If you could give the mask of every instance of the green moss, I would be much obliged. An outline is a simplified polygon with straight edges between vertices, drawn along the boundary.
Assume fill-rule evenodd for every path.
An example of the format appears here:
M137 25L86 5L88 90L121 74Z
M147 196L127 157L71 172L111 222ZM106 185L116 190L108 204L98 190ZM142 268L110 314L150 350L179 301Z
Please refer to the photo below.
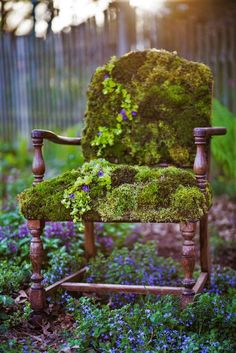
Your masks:
M189 152L187 147L184 147L176 145L177 146L171 146L169 149L169 153L172 159L174 159L178 165L186 165L188 164L189 156Z
M18 196L20 203L20 210L26 219L51 220L49 221L67 220L71 219L69 210L68 210L60 203L63 198L64 190L69 187L72 186L79 175L79 171L72 170L65 173L60 176L43 182L31 188L27 189Z
M116 220L129 219L130 211L132 209L136 206L136 186L133 184L123 184L109 192L104 200L100 200L102 201L98 207L98 211L102 219L107 221L112 219Z
M207 212L207 210L205 199L203 194L199 193L199 189L196 187L184 187L180 185L172 196L171 199L171 203L170 205L173 210L173 212L177 217L181 211L181 216L184 220L187 216L188 217L195 219L196 215L202 215Z
M90 185L91 193L91 210L82 215L84 220L101 221L118 221L163 222L196 221L206 212L210 205L211 196L209 190L206 198L197 187L194 174L190 171L181 169L175 167L159 168L152 168L145 166L111 165L111 190L104 190L98 193L97 189ZM65 189L70 188L81 174L79 170L65 173L58 177L41 183L25 191L19 195L21 211L27 219L41 219L53 221L71 220L70 210L65 208L61 203Z
M172 186L176 187L176 185L178 185L183 184L184 186L195 185L196 185L195 177L193 172L189 170L181 169L175 167L159 168L152 168L144 166L140 167L136 167L137 171L135 178L136 181L145 182L150 181L154 179L158 179L159 183L161 183L162 189L165 185L170 192L172 190Z
M107 189L90 178L88 203L89 207L85 208L81 193L81 180L85 181L90 169L68 172L59 177L44 182L20 194L21 211L27 219L41 219L55 221L71 219L70 211L61 203L64 191L68 190L68 200L75 190L73 211L77 214L77 210L88 210L81 217L86 220L101 221L112 221L119 220L151 222L197 221L206 211L210 205L210 190L205 197L196 186L195 178L192 172L174 167L162 168L153 168L159 163L166 163L177 166L192 166L196 150L193 138L193 127L210 126L212 83L212 73L206 65L185 60L177 55L163 50L146 50L129 53L118 59L114 57L106 64L96 70L89 85L87 97L86 124L83 134L82 145L84 156L87 161L96 159L98 155L113 163ZM125 120L120 112L122 107L127 114ZM74 184L80 175L80 183ZM66 206L71 207L70 201ZM80 189L76 190L79 184Z
M114 187L116 187L123 184L131 184L134 182L134 178L137 172L135 168L135 167L127 165L116 165L118 166L114 166L113 168L112 177L111 175L112 182L111 186Z
M136 207L139 209L145 210L151 207L152 208L157 208L158 206L158 197L159 185L156 181L157 180L145 184L138 188L137 199L137 203Z
M154 166L158 163L166 163L190 166L193 162L195 151L193 136L193 128L199 126L210 126L212 84L212 75L210 69L205 65L185 60L174 53L161 50L146 50L129 53L118 59L113 59L101 68L97 69L88 88L88 96L86 116L86 125L83 134L82 144L84 155L87 160L97 158L98 146L91 146L91 142L96 137L100 127L114 128L116 124L116 116L120 112L122 100L120 94L111 94L104 95L103 90L104 75L109 73L114 81L122 84L127 92L131 95L132 99L139 107L137 117L131 121L122 121L122 133L115 137L113 144L107 146L102 152L102 157L114 163L119 163Z
M127 54L122 57L118 60L115 60L114 65L114 67L112 71L112 76L116 81L121 83L123 84L128 83L135 78L139 69L143 65L144 65L148 51L142 51L137 52L132 52L127 55Z

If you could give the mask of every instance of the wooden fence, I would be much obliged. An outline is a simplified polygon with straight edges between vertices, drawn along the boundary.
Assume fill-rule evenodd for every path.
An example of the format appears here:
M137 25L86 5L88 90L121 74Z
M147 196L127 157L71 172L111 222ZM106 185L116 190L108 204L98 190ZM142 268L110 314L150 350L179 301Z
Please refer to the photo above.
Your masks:
M114 7L105 11L105 18L103 26L97 26L94 18L89 19L86 23L71 28L69 33L54 34L50 31L45 39L37 39L33 34L22 37L17 37L9 33L0 33L0 140L13 141L17 135L29 136L30 130L34 127L61 130L83 120L86 103L86 88L95 68L100 65L112 55L120 55L131 49L139 49L151 47L162 48L177 52L187 58L203 62L211 66L215 77L215 95L236 114L236 23L228 19L221 21L200 21L196 19L177 19L161 18L151 14L144 14L139 11L128 12Z
M34 35L17 37L9 33L3 33L0 40L0 138L9 141L15 139L17 135L28 136L32 128L52 128L60 130L82 121L84 116L85 106L86 87L95 68L113 55L116 50L112 36L114 32L113 27L116 23L105 18L104 28L97 27L93 17L87 22L76 27L72 27L70 33L62 33L56 34L49 32L46 39L36 39Z
M234 113L236 114L236 21L230 17L227 17L205 21L192 18L186 19L160 18L156 18L147 14L143 21L144 25L140 32L141 39L138 41L144 43L146 47L151 47L164 48L171 51L176 50L178 54L188 59L204 63L210 66L213 72L215 81L215 96Z

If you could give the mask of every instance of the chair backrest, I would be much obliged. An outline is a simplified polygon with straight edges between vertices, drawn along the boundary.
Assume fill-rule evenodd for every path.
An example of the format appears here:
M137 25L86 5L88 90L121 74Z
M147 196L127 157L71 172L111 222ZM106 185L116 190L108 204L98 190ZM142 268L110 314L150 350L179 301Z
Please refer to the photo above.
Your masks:
M146 165L150 166L165 163L180 166L192 166L195 153L193 134L193 128L210 126L213 80L211 70L203 64L186 60L173 53L162 50L151 49L142 51L131 52L119 58L112 57L109 62L95 71L88 89L87 98L86 122L82 138L82 146L85 159L89 160L101 157L115 163Z

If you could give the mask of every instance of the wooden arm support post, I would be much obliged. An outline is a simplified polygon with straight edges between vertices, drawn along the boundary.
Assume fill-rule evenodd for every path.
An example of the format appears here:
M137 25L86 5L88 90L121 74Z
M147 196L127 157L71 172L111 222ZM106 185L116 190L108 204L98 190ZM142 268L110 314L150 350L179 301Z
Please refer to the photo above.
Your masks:
M197 149L196 155L194 163L194 170L199 188L204 194L206 191L207 178L208 166L206 150L206 146L211 136L218 135L223 135L227 132L226 128L222 127L203 127L201 128L195 128L194 130L194 134L195 142Z
M80 137L76 138L65 137L57 135L50 131L46 130L33 130L31 134L32 142L34 149L34 156L33 160L32 169L34 176L34 180L33 185L35 185L43 181L45 170L45 164L42 151L43 141L45 139L57 144L70 145L81 145L81 139Z
M194 170L198 186L205 195L206 191L207 179L209 179L209 164L210 157L209 152L210 138L215 135L222 135L226 134L226 129L222 127L200 127L194 129L194 134L195 142L197 149L196 156L194 164ZM211 265L209 245L208 222L208 214L204 214L200 221L200 264L202 273L201 280L197 282L193 289L196 293L200 292L207 280L209 282L210 277Z

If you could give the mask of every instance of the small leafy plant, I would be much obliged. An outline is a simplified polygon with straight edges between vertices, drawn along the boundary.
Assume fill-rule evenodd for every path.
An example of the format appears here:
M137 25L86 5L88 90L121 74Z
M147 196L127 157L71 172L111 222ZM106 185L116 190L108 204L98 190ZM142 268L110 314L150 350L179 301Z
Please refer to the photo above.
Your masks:
M113 99L112 96L119 96L121 101L120 107L120 111L116 115L114 119L114 127L110 127L100 126L98 130L97 136L91 141L91 146L98 146L98 150L97 155L101 156L103 149L108 145L112 146L117 136L121 135L122 131L125 126L126 121L131 121L138 116L137 115L138 106L133 100L130 93L127 90L121 83L115 82L111 76L112 69L114 68L114 64L115 56L109 63L106 67L108 74L104 74L103 88L102 93L108 96L108 99Z
M64 192L64 197L61 203L67 208L72 208L71 214L74 222L80 221L83 214L87 212L91 209L90 200L91 202L91 194L98 196L105 190L109 190L111 187L111 179L110 175L111 169L109 162L103 159L95 160L83 164L80 175L72 186Z

